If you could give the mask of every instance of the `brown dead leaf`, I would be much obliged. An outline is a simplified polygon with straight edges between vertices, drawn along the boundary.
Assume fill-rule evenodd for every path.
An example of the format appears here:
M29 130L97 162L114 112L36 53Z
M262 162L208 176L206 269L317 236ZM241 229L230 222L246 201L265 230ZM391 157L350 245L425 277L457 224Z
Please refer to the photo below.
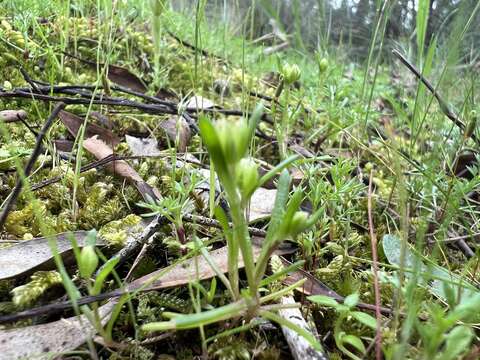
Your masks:
M289 149L305 158L312 158L316 156L309 150L301 145L297 144L291 144L289 147Z
M128 291L134 291L142 288L152 290L167 288L186 284L191 281L198 280L203 280L211 278L216 275L214 271L202 255L175 266L170 269L161 269L140 278L127 285ZM210 252L210 256L216 264L220 271L224 272L228 272L228 251L227 247L223 247ZM255 259L260 253L260 247L253 247ZM244 265L243 260L240 256L238 265L241 269Z
M469 170L475 168L478 164L477 157L478 159L479 154L474 151L467 150L459 153L455 159L451 172L457 177L469 179L472 179L475 175ZM448 169L447 170L448 173Z
M161 194L157 189L147 184L133 168L124 160L116 160L107 165L107 168L114 173L123 177L135 186L145 200L148 200L148 196L153 199L161 199ZM103 141L96 135L85 140L83 143L84 148L92 154L99 160L109 156L113 155L113 150Z
M56 150L63 152L71 152L73 148L74 144L74 142L70 140L60 139L56 139L58 140L53 140L53 144L55 145Z
M340 301L344 300L342 296L332 290L320 281L306 271L299 269L287 275L282 282L287 285L291 285L302 279L306 279L302 287L297 288L297 290L307 295L323 295L331 297L336 300ZM281 258L285 266L291 265L291 263L285 259Z
M306 295L322 295L330 297L336 300L341 303L344 301L344 297L340 295L334 291L317 279L312 275L302 269L299 269L287 275L286 277L282 282L286 285L291 285L300 280L306 279L303 285L297 288L296 290L301 292ZM359 302L357 305L358 308L367 310L371 311L375 311L375 305ZM392 309L385 307L380 306L380 310L384 315L389 315L393 314ZM292 264L281 256L281 260L286 267Z
M85 131L85 138L91 137L97 134L103 141L112 146L116 146L120 143L120 139L111 131L107 129L92 123L87 123ZM84 119L74 114L64 110L59 112L59 118L66 127L72 136L76 137L80 128L84 124Z
M47 353L54 354L72 350L83 344L89 338L95 335L96 331L84 316L77 316L45 324L7 330L0 330L0 342L2 350L0 354L0 360L31 358L35 356L42 356L47 357ZM193 280L201 280L211 278L216 275L203 256L197 256L169 268L161 269L140 278L127 285L127 291L160 289L177 286L184 285ZM228 272L227 248L224 247L210 252L210 256L222 272ZM113 299L99 308L103 324L107 322L117 300ZM255 247L255 257L260 253L260 248ZM243 262L240 256L239 263L239 268L243 267Z
M160 88L154 96L159 99L164 100L177 100L177 95L171 90L164 88Z
M108 72L107 76L109 80L116 84L134 91L145 93L147 90L145 83L137 76L131 72L127 69L119 66L113 65L108 65ZM99 63L81 58L73 54L65 53L66 55L92 67L97 68L97 66L103 68L106 64Z
M20 242L12 246L6 248L0 249L0 280L25 276L37 270L50 268L56 268L52 261L53 256L46 237L42 237ZM62 233L55 236L55 240L59 254L66 256L72 248L69 234L74 237L81 248L86 245L85 239L88 231L76 231L71 233ZM97 245L104 245L103 239L97 238Z
M131 72L127 69L119 66L113 65L108 65L108 79L117 84L124 87L137 92L144 93L147 91L147 88L142 80L137 76Z
M160 123L160 127L164 130L171 141L175 143L177 136L178 131L178 152L185 152L191 137L191 131L189 126L187 122L183 117L177 116L172 116L168 119Z

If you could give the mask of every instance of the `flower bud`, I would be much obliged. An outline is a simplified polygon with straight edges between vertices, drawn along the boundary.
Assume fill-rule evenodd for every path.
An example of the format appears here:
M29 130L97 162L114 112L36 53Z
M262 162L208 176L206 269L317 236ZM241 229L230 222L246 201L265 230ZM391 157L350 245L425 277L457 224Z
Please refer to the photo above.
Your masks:
M464 138L466 139L472 136L476 128L477 120L476 113L473 109L470 114L470 120L467 125L464 131Z
M81 251L78 261L78 266L80 274L84 279L89 279L97 268L99 260L95 250L94 246L89 245L84 247Z
M326 58L322 58L318 63L320 73L324 73L327 70L328 66L328 60Z
M293 216L287 229L288 234L294 237L304 230L308 227L308 221L309 215L307 212L301 211L297 211Z
M292 64L287 64L283 66L282 71L283 78L286 85L290 85L299 80L301 75L301 71L297 64L290 65Z
M245 200L251 195L257 186L258 182L258 165L250 158L244 158L237 164L235 173L238 186L242 195Z
M216 128L223 154L227 163L231 164L235 164L242 159L246 152L248 147L249 137L249 129L246 122L243 118L236 121L221 120L216 123Z

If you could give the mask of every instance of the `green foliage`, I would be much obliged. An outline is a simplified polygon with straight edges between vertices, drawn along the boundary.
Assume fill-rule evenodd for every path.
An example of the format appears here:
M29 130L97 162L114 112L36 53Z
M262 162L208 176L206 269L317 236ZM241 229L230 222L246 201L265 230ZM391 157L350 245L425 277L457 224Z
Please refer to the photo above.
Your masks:
M211 192L210 210L222 225L221 232L196 224L184 224L181 216L194 210L205 215L208 206L195 196L195 165L174 166L180 158L173 147L161 152L160 158L136 159L131 162L145 181L160 188L163 198L140 204L151 215L162 214L174 224L162 228L138 266L142 275L184 255L202 254L215 265L208 253L215 241L226 239L230 249L228 276L217 269L217 280L190 283L191 303L183 301L184 289L138 296L133 313L147 329L199 328L212 357L231 358L261 357L261 351L227 332L255 334L256 321L242 321L256 315L282 322L269 307L281 296L292 293L294 286L285 288L280 280L301 266L343 296L357 291L365 302L374 303L366 188L372 171L374 233L383 241L379 259L382 306L396 305L390 322L382 318L382 348L386 358L458 359L478 344L477 315L478 250L468 263L451 244L459 237L473 248L478 234L478 211L474 197L479 186L477 144L468 137L477 133L478 94L476 77L478 4L471 1L419 0L410 8L407 0L340 2L333 8L329 2L279 1L236 2L235 7L252 6L244 16L231 16L228 3L220 25L215 23L217 3L201 1L195 17L171 11L163 1L98 2L4 1L0 14L0 50L4 90L27 86L18 69L22 66L35 78L49 83L109 85L102 68L94 69L62 54L71 53L88 60L124 66L143 78L148 86L147 94L154 95L160 89L173 89L182 105L192 94L208 97L219 107L242 110L246 114L255 108L257 98L248 96L250 90L276 99L249 118L236 119L219 114L199 115L200 136L193 136L187 149L206 165L203 143L209 152L212 187L217 174L232 213L215 208L218 193ZM71 230L97 228L107 244L119 248L143 229L138 216L130 215L141 198L136 189L99 169L79 174L70 163L53 156L52 140L70 138L60 122L51 128L29 184L60 175L61 181L32 192L25 191L10 214L1 237L3 247L14 241ZM351 357L362 356L377 324L374 318L353 308L359 297L348 296L344 305L327 298L311 298L320 305L334 310L335 322L324 321L314 306L313 312L320 335L333 333L336 347ZM71 301L86 293L94 295L113 289L110 280L117 265L122 276L129 270L115 258L107 260L91 245L75 253L80 276L71 278L58 264L62 281ZM0 201L5 201L16 181L15 169L30 155L35 136L21 123L6 123L0 150ZM260 186L277 186L277 196L260 257L252 263L245 215L252 193ZM159 139L164 137L157 124L169 117L123 111L118 114L109 107L69 105L69 109L82 114L97 111L108 115L108 125L118 135L140 133ZM193 358L198 349L177 350L195 338L181 339L179 334L147 349L131 338L137 330L125 307L119 307L115 333L120 343L133 345L115 352L111 357L134 356L136 348L146 359L157 355L157 349L176 349L178 357ZM391 62L390 49L392 44L415 61L467 127L457 130L442 113L446 104L437 105L425 87L412 81L408 72ZM292 48L272 56L240 37L231 37L230 25L254 40L269 19L277 20L273 45L284 35ZM5 108L24 108L28 114L27 124L35 130L48 114L48 107L25 100L2 99ZM16 288L27 307L34 305L49 283L40 277ZM293 240L300 248L292 257L297 263L285 269L271 253L285 240ZM96 317L96 304L74 309L88 316L108 342L111 328L103 328ZM215 60L176 42L165 30L227 60ZM460 178L452 170L459 155L472 153L472 161L462 165L468 178ZM1 312L15 312L8 294L13 285L10 281L1 292ZM94 159L80 150L74 164L78 168ZM270 86L263 83L266 73L277 71L278 82ZM217 79L228 84L228 94L214 92ZM271 350L282 340L261 333ZM246 278L235 264L246 254ZM131 155L124 141L114 149L120 155ZM366 67L349 60L367 57L368 43L370 55ZM279 164L264 176L258 172L279 160ZM231 25L227 18L239 18L246 23ZM283 171L295 162L295 168L289 174ZM400 262L402 245L406 262ZM397 239L386 235L395 233L401 234ZM313 216L304 211L312 206ZM266 276L268 263L273 271ZM284 352L273 352L279 359ZM337 351L330 357L341 358Z
M377 328L377 323L375 318L365 313L352 310L359 303L359 295L355 293L345 297L343 304L339 304L335 299L322 295L309 296L308 299L313 302L322 306L332 308L336 311L337 315L334 326L334 336L337 347L346 355L350 358L356 360L362 358L347 348L351 347L362 355L365 355L366 349L361 339L355 335L346 333L343 328L342 325L347 318L351 317L368 328L375 329Z

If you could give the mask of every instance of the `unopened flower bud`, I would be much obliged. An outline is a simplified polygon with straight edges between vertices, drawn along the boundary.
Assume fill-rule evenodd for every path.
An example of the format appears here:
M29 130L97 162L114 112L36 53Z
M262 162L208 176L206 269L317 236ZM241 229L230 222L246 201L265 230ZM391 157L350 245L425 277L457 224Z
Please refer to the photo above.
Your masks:
M328 66L328 60L325 58L323 58L319 60L318 63L320 73L324 73L327 70Z
M81 251L78 261L78 266L80 274L84 279L89 279L97 268L99 260L95 250L94 246L89 245L84 247Z
M293 237L294 237L307 228L309 215L307 212L301 211L297 211L293 216L290 222L288 229L288 233Z
M248 147L249 137L249 130L246 122L243 118L236 121L222 120L216 123L216 127L223 154L227 163L237 163L245 154Z
M258 165L250 158L242 158L236 167L236 176L237 184L240 190L242 197L247 198L251 195L257 186L258 182Z
M297 64L287 64L283 66L282 73L284 81L286 85L290 85L299 80L301 75L301 71Z
M477 121L476 112L473 110L472 110L470 115L470 120L467 125L464 132L464 137L467 138L471 137L474 132L476 128Z

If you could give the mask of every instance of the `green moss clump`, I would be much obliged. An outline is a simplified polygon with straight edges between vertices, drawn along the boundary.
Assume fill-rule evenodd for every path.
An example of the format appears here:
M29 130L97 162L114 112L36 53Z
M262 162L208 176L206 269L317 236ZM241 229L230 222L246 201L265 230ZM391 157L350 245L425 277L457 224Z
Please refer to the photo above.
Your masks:
M101 228L99 232L99 236L106 241L109 245L114 246L123 246L129 235L141 233L142 227L138 224L140 224L141 217L131 214L120 220L115 220L108 223Z
M113 184L108 184L101 182L96 182L89 190L88 196L79 211L78 222L85 228L98 228L104 224L120 217L125 213L120 198L113 191Z
M32 304L48 289L54 286L63 283L60 274L56 271L38 271L31 276L31 281L24 285L14 288L11 292L13 296L12 300L15 305L20 308L26 307Z
M58 219L55 218L47 209L47 203L36 200L30 203L21 210L12 211L8 216L5 223L5 228L8 232L17 236L18 237L22 237L28 233L34 236L45 235L48 234L43 234L42 229L47 230L47 232L52 233L56 227Z
M16 141L12 141L14 142L6 143L0 147L0 170L4 170L14 168L17 159L29 155L32 151L26 148L25 147L25 143L20 143Z
M191 307L190 303L172 294L160 292L154 292L150 293L142 294L138 296L137 318L143 322L157 321L161 316L162 312L167 309L172 310L182 313L188 313Z

